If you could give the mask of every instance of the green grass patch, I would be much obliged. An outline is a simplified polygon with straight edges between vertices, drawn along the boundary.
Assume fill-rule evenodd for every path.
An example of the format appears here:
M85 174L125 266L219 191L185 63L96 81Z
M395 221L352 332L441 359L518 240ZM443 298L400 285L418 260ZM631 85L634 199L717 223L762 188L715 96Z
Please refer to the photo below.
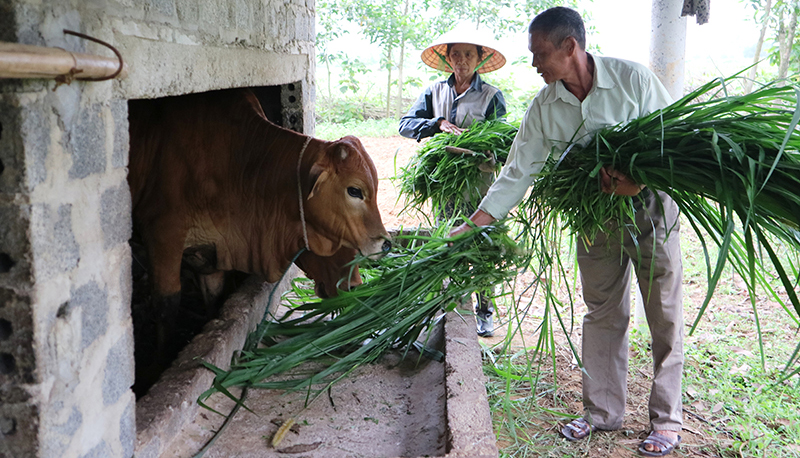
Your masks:
M399 120L392 118L385 118L381 119L369 119L362 121L351 120L341 123L320 122L316 126L315 137L324 140L335 140L348 135L352 135L358 137L389 137L398 135L399 125Z

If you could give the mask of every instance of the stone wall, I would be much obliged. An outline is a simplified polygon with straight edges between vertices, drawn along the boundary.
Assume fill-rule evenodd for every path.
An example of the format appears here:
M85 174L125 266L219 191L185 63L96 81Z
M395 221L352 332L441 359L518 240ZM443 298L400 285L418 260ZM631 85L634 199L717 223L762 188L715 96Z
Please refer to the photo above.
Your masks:
M130 457L134 454L136 404L130 388L134 375L131 313L130 196L127 184L128 143L127 100L185 94L223 88L253 86L280 86L286 125L313 134L314 0L277 1L263 0L0 0L0 41L52 47L112 57L114 53L101 46L63 33L63 29L78 31L106 41L118 49L129 66L125 80L57 85L53 80L0 80L0 457Z

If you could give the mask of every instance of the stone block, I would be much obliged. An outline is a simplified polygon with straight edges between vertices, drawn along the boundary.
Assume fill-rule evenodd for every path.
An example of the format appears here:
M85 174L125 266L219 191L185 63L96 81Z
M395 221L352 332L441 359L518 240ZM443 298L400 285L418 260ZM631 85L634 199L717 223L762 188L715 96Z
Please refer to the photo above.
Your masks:
M120 424L119 428L120 434L120 440L123 452L122 457L126 458L133 457L136 437L135 418L135 399L131 398L120 419Z
M81 109L77 116L76 122L68 129L71 138L70 145L73 163L69 173L69 179L81 179L93 174L106 172L105 130L100 105L92 104Z
M125 243L130 239L132 227L131 216L131 197L127 182L123 182L117 187L110 188L103 192L101 199L100 217L104 243L104 248L107 249L119 243Z
M37 185L43 182L47 177L46 160L50 147L50 131L51 127L49 119L46 115L48 109L39 101L21 104L20 121L20 131L22 138L23 153L25 158L25 171L26 183L28 190L32 190Z
M242 31L247 31L252 30L251 26L251 22L253 14L251 10L251 4L245 0L236 0L230 3L230 20L233 27Z
M24 173L24 162L22 158L22 140L19 128L19 111L15 103L12 103L12 94L0 94L0 193L14 194L21 192ZM0 90L4 89L0 85Z
M44 204L33 205L33 222L31 230L35 270L37 279L42 280L48 279L60 273L64 273L76 267L80 258L80 247L76 241L72 226L72 204L62 204L54 211L51 206Z
M113 455L109 446L105 441L102 441L85 454L80 457L83 458L105 458L113 456Z
M190 26L200 23L200 6L196 0L176 0L177 15L183 27L188 28L194 28Z
M0 319L3 329L0 339L0 388L8 383L35 383L35 366L36 362L33 344L33 314L29 298L18 295L9 289L0 289ZM6 392L1 397L11 396L11 392Z
M81 350L85 349L106 332L108 323L108 293L103 289L93 280L72 292L71 308L74 310L80 308L82 317L81 322Z
M0 456L10 457L38 457L39 445L38 441L39 419L39 410L35 404L0 404Z
M31 248L28 236L28 228L30 224L30 216L31 210L29 206L6 205L0 204L0 247L0 287L4 287L27 290L33 285L30 262L31 254Z
M133 340L130 334L127 334L112 347L107 355L102 392L103 403L106 407L115 404L123 394L129 392L134 382L134 351Z
M145 15L146 19L157 22L162 22L177 23L177 14L175 2L174 0L145 0Z
M111 164L112 168L119 168L128 166L129 141L130 143L128 119L127 101L119 99L115 99L111 101L110 109L113 120L113 150L111 160Z

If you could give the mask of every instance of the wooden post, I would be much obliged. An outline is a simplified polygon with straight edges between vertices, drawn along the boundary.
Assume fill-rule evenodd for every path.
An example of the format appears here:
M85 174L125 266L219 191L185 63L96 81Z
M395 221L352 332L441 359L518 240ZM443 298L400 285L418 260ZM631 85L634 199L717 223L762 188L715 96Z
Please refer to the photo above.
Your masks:
M54 48L26 45L15 43L0 42L0 78L51 78L60 77L80 79L106 78L115 74L119 67L119 60L115 57L105 57L87 54L70 52L59 48ZM122 71L115 77L121 79L127 75L127 66L123 65Z

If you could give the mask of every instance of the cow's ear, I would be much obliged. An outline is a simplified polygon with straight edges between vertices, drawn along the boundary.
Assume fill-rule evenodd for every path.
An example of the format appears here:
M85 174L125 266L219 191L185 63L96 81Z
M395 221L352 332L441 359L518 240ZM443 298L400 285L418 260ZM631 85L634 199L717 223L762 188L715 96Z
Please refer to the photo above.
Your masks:
M347 158L349 153L347 147L343 145L338 148L338 153L339 157L338 157L343 163Z
M327 167L317 162L312 167L309 174L311 189L308 198L309 199L313 197L319 185L328 179L330 174Z

